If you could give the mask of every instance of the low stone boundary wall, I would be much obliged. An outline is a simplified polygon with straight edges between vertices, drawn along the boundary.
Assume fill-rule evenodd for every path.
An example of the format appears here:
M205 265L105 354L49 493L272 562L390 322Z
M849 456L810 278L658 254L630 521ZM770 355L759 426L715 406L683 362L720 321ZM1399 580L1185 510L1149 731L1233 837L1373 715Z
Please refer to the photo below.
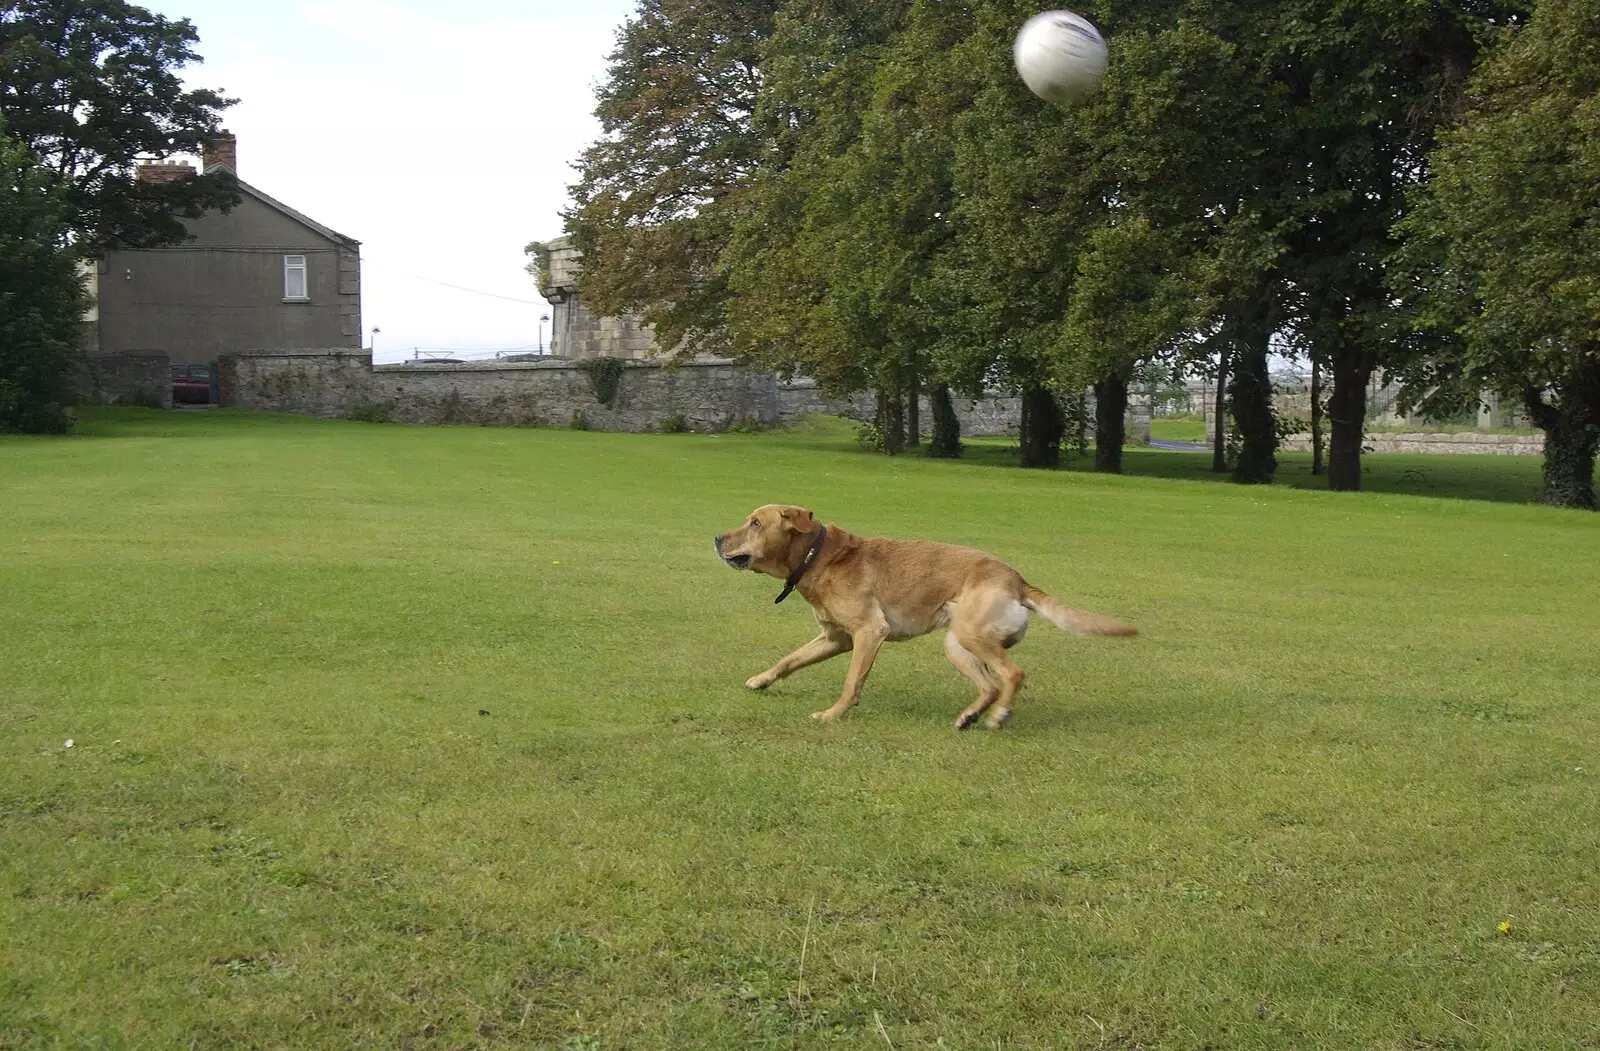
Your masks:
M171 408L173 403L171 365L170 357L165 352L122 352L105 354L89 354L84 357L77 384L79 395L86 400L103 404L138 404Z
M779 381L774 374L750 370L731 361L693 362L670 368L655 362L625 361L617 392L609 406L598 402L588 371L573 361L471 363L456 365L372 365L368 354L346 348L234 353L218 359L221 404L333 418L367 415L408 423L568 426L580 411L591 429L638 432L662 429L663 422L678 417L693 431L718 431L752 423L772 427L816 412L870 421L876 401L869 392L838 400L827 398L813 380ZM1021 414L1018 398L994 397L956 402L964 433L970 436L1016 435ZM923 429L931 427L931 405L922 403Z
M1468 433L1378 433L1365 435L1364 447L1374 453L1505 455L1543 456L1545 439L1541 436ZM1310 435L1296 435L1285 440L1281 447L1287 451L1310 452Z

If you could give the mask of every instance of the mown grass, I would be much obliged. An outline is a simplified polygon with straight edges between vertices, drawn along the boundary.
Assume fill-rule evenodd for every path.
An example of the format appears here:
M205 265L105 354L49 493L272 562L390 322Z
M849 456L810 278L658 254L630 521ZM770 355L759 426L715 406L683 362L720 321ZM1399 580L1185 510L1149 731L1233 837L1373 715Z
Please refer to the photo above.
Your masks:
M1209 438L1204 418L1196 416L1182 416L1178 417L1155 418L1150 421L1150 433L1152 438L1174 441L1205 443Z
M78 438L0 442L0 1047L1097 1048L1594 1048L1600 1031L1600 898L1595 740L1600 739L1600 517L1518 504L998 469L983 442L961 463L854 453L848 427L759 436L626 436L553 430L423 429L234 414L99 413ZM754 697L739 684L811 633L804 604L771 605L777 582L722 568L709 537L767 499L802 501L857 531L981 544L1068 601L1134 621L1144 634L1128 642L1073 640L1038 624L1018 655L1032 677L1007 733L950 730L969 690L928 638L885 651L857 713L837 727L806 718L836 694L844 665L827 663ZM1538 464L1457 457L1428 467L1438 491L1497 491Z

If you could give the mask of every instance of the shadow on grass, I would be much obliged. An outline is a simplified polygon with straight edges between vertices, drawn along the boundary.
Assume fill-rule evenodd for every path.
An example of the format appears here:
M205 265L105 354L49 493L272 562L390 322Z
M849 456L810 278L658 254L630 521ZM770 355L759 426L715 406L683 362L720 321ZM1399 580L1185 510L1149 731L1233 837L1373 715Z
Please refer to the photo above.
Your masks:
M1363 492L1522 504L1534 503L1541 483L1542 457L1528 456L1370 454L1363 457ZM1230 475L1213 473L1211 451L1179 451L1130 446L1124 449L1124 475L1231 485ZM830 418L813 418L807 422L775 434L773 438L801 443L813 449L865 456L879 455L863 450L854 438L854 424ZM962 465L1019 470L1019 446L1014 438L965 438ZM1279 452L1276 482L1281 487L1326 492L1327 477L1312 475L1310 453ZM1092 444L1088 454L1080 457L1075 450L1063 450L1061 470L1076 473L1094 472ZM919 450L906 453L908 459L923 459Z
M1535 501L1541 481L1542 457L1520 456L1370 454L1363 457L1362 489L1369 492L1527 504ZM1124 473L1130 476L1231 484L1229 475L1212 472L1212 452L1176 451L1131 447L1124 450ZM1310 453L1279 452L1276 484L1297 489L1325 491L1328 487L1327 477L1312 475ZM1015 443L982 441L970 443L967 454L974 462L1015 467L1018 453ZM1093 472L1093 452L1080 458L1075 451L1064 452L1062 469L1073 472Z

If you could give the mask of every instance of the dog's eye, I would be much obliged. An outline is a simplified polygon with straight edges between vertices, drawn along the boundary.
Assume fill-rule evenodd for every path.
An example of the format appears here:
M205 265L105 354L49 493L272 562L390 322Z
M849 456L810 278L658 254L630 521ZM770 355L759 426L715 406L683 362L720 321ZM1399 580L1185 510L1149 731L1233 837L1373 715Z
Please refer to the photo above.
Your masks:
M761 526L760 520L756 519L752 519L750 523L750 528L753 530L760 530Z

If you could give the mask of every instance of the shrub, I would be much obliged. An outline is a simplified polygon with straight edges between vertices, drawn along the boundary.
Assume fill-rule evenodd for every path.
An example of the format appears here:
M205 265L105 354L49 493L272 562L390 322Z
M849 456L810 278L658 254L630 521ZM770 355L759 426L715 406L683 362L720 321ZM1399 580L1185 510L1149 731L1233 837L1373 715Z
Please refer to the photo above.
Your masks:
M577 431L588 431L590 428L589 421L586 412L580 409L574 411L568 425L570 429Z
M621 359L606 357L595 357L576 362L577 366L587 373L597 400L604 406L611 407L619 392L621 378L626 366Z
M363 403L358 405L347 415L347 419L354 421L372 423L388 423L393 422L387 407L379 404L371 403Z
M690 425L685 415L681 413L673 413L662 418L659 424L660 431L665 434L678 434L690 432Z

